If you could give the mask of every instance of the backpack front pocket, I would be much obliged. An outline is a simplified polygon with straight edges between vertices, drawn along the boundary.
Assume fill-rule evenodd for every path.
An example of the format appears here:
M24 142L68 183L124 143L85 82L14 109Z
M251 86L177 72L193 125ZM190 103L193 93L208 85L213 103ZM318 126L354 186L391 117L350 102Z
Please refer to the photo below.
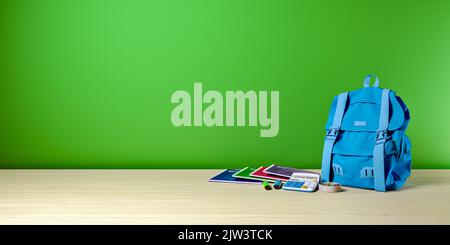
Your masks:
M353 156L345 155L333 154L332 161L332 171L333 175L332 180L347 186L363 188L372 189L374 188L373 171L373 156Z

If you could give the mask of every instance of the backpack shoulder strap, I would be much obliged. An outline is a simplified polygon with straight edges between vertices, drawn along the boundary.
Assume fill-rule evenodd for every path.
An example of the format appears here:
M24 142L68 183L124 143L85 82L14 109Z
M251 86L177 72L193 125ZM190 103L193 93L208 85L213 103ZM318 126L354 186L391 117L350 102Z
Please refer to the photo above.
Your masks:
M388 132L389 114L389 97L390 89L383 89L382 94L380 109L379 126L376 135L375 145L373 153L374 182L374 186L376 191L386 191L385 171L384 156L384 148L387 137Z
M326 182L330 181L331 158L332 154L332 150L337 137L339 133L347 102L348 92L343 93L339 94L334 116L333 123L331 127L327 131L324 146L322 159L322 163L321 176L322 181Z

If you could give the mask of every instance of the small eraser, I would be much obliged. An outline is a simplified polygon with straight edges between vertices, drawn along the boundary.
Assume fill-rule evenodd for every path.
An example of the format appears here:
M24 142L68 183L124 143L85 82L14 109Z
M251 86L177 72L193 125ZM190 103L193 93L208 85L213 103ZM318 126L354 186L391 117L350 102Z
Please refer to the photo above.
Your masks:
M276 180L274 184L274 188L277 189L281 189L282 188L282 184L281 180Z
M264 181L263 180L262 185L266 190L271 190L272 189L269 183L267 182L269 181Z

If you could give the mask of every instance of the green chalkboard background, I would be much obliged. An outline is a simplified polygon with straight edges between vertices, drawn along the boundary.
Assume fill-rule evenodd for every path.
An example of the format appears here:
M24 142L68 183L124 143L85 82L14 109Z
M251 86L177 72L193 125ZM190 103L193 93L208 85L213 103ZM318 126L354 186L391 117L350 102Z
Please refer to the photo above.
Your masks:
M320 164L325 122L333 95L361 87L362 79L367 73L377 73L381 79L381 86L395 90L410 108L412 119L408 132L413 144L413 168L450 168L450 1L428 1L294 0L290 1L256 0L166 0L162 1L134 0L26 1L17 0L0 2L0 168L227 168L265 164L273 162L304 168L319 168ZM276 138L261 138L257 127L172 127L170 113L174 106L170 102L171 93L180 89L192 91L194 82L202 82L205 90L280 90L280 131Z

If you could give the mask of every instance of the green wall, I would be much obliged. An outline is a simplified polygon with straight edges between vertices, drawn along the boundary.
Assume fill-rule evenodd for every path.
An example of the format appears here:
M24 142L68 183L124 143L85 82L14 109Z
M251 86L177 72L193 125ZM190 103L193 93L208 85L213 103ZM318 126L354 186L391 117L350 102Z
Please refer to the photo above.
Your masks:
M450 1L335 1L209 0L150 1L146 0L16 1L0 2L0 168L231 168L275 162L303 168L319 168L326 117L333 96L343 91L361 88L363 76L374 72L381 77L381 86L395 90L410 108L412 120L408 132L413 144L413 168L450 168L450 50ZM192 91L194 82L202 82L205 90L280 90L280 131L276 138L260 138L258 127L173 127L169 117L174 106L170 101L172 93L180 89Z

